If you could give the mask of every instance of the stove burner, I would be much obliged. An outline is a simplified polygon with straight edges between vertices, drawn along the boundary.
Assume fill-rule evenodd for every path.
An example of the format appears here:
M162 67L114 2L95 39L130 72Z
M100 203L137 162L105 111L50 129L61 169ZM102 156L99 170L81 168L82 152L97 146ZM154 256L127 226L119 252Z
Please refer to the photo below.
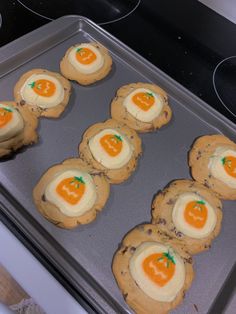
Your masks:
M218 64L215 69L213 73L213 86L217 96L225 108L235 117L236 117L236 108L235 104L236 94L236 56L232 56L227 58L226 58L219 63Z
M96 23L102 25L110 23L115 22L124 18L131 14L139 5L141 0L96 0L92 1L84 0L60 0L62 1L54 0L49 1L47 0L38 1L26 0L17 0L20 4L33 13L48 20L53 20L62 16L67 15L72 15L74 14L84 16L90 19Z

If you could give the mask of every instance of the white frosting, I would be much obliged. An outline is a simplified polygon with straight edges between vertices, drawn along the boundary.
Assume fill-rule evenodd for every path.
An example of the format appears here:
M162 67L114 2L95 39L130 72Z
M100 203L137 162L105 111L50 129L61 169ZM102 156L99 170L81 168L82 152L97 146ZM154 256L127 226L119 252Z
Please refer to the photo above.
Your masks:
M236 151L229 147L225 146L223 147L218 147L213 154L210 159L208 166L209 170L212 175L212 176L221 181L225 184L232 188L236 188L236 178L234 178L227 173L224 168L222 161L223 158L227 156L231 156L236 157Z
M208 202L196 194L194 193L184 193L180 195L175 204L172 213L172 219L177 229L184 234L190 237L199 239L207 237L214 229L217 221L215 210L213 208ZM207 217L205 225L201 228L196 228L188 223L185 219L184 214L185 209L188 203L192 201L200 201L203 200L207 209Z
M97 71L103 66L104 62L104 58L98 49L90 44L81 44L73 48L69 53L68 57L69 61L76 70L82 73L87 74L91 74ZM87 48L94 52L96 56L96 58L92 63L88 64L83 64L78 61L76 57L76 52L78 48Z
M139 120L143 122L149 122L155 119L161 112L164 104L162 99L160 95L156 94L152 91L148 89L144 88L140 88L136 89L127 96L124 100L123 104L131 115L135 117L135 119ZM154 104L146 111L143 110L139 107L133 102L132 97L139 92L150 93L153 95L154 99Z
M56 106L62 102L64 98L64 89L62 85L59 80L52 76L44 74L33 74L26 80L20 91L21 96L23 100L25 100L28 104L32 105L36 105L42 108L51 108ZM36 81L42 79L43 79L51 81L55 84L56 88L55 92L52 96L48 97L41 96L34 92L33 88L29 85Z
M13 137L22 131L24 127L24 121L21 115L14 107L0 103L0 108L6 108L10 110L12 110L13 115L11 120L4 126L0 128L0 142L6 141L7 140Z
M185 281L185 267L182 258L178 254L174 252L168 247L160 243L156 242L148 242L140 244L131 258L129 263L129 267L131 275L138 285L143 292L150 297L155 300L163 302L170 302L174 300L176 296L183 286ZM162 287L157 284L150 279L144 272L142 264L145 258L155 253L168 253L168 248L175 261L175 271L173 277ZM158 271L157 267L155 271Z
M113 129L104 129L89 140L89 147L92 154L95 159L105 167L111 169L118 169L125 165L130 159L132 155L133 150L133 146L129 143L128 139L117 131ZM113 157L108 154L104 149L100 143L100 139L107 134L112 134L120 136L122 139L122 149L120 153L116 156Z
M46 199L57 206L62 213L68 216L72 217L77 216L81 216L92 208L95 203L97 197L96 192L96 187L91 176L88 173L80 171L76 169L71 169L58 174L56 176L48 185L45 190L45 195ZM85 191L82 197L77 204L73 205L69 204L65 199L56 192L56 189L59 183L64 179L69 178L74 176L78 177L82 177L85 184Z

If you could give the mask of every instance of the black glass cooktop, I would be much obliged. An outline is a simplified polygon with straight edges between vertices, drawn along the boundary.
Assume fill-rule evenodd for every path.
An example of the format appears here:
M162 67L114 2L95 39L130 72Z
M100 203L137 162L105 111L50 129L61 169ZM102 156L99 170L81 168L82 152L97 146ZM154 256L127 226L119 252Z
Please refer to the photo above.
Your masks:
M73 14L83 15L93 20L154 64L184 86L218 110L234 122L236 121L236 25L213 11L196 0L115 0L66 0L62 1L48 0L0 0L0 13L2 17L2 24L0 30L0 42L1 46L42 25L62 15Z

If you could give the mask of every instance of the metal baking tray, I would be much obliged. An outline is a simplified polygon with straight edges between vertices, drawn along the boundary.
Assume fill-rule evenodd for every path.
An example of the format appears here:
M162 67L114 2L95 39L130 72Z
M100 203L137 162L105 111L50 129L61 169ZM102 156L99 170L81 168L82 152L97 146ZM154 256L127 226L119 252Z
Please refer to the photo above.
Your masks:
M93 85L84 87L73 82L73 91L68 108L59 119L41 119L39 130L40 139L37 144L22 150L10 158L0 162L0 178L1 186L0 203L1 211L10 218L43 255L99 313L132 313L124 301L112 274L111 265L113 255L124 235L137 224L150 221L151 217L150 209L153 195L173 179L190 177L187 161L187 154L194 139L199 136L207 134L222 133L234 140L236 136L236 129L235 125L136 53L91 21L79 16L66 16L52 22L7 45L0 49L0 88L2 100L13 100L13 88L19 77L25 72L33 68L45 68L51 71L59 71L59 63L65 52L71 45L81 42L98 41L110 50L114 62L112 72L103 80ZM156 83L168 92L173 115L170 123L157 132L141 135L143 146L143 155L140 160L136 171L129 180L121 184L112 186L109 200L104 209L94 222L71 230L59 229L41 216L34 206L32 199L32 189L46 169L70 157L77 157L77 147L85 130L93 124L108 119L110 115L110 103L118 88L126 84L139 81ZM176 314L185 313L192 314L208 312L222 289L233 267L236 257L236 230L235 225L236 217L235 202L224 201L224 214L221 234L217 238L209 251L198 255L194 258L196 275L191 288L187 294L183 304L172 312Z

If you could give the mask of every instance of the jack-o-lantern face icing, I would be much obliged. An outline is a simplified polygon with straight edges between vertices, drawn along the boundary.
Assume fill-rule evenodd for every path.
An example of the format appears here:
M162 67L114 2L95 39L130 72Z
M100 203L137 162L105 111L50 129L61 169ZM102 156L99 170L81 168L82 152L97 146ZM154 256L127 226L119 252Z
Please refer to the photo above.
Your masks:
M143 263L143 267L144 271L150 279L151 280L155 283L160 286L164 286L171 280L174 275L175 271L175 263L174 259L169 252L165 253L155 253L150 255L144 259Z
M24 122L22 117L20 113L12 106L6 105L2 103L0 103L0 142L7 140L13 137L17 134L22 131L24 126Z
M184 211L184 217L186 221L189 225L191 225L196 228L203 228L205 224L207 219L208 213L207 207L205 206L205 202L201 200L200 201L194 200L196 201L191 201L188 203L187 204Z
M225 157L221 159L224 169L228 175L234 178L236 178L236 157L234 156L230 156L230 155Z
M208 166L210 172L212 176L221 181L227 185L232 188L236 188L236 150L235 150L230 147L224 146L226 147L218 147L213 154L210 159Z
M69 61L74 68L78 71L84 74L90 74L94 73L100 69L103 66L104 62L104 58L100 52L99 49L92 45L88 43L84 43L74 47L69 54L68 59L69 57Z
M126 164L130 159L132 155L133 148L131 144L125 136L121 134L117 131L113 129L105 129L100 132L90 139L89 143L89 147L93 157L105 167L111 169L116 169L120 168Z
M132 276L138 285L140 289L150 297L158 301L169 302L173 300L184 284L185 276L185 269L184 264L180 256L174 252L172 248L157 242L145 242L138 246L130 260L129 267Z
M172 219L177 229L184 234L190 237L195 238L202 238L206 237L214 230L216 223L216 215L215 211L211 205L207 201L203 199L198 195L194 193L186 193L181 194L176 201L172 213Z
M137 88L127 96L124 100L123 104L128 112L136 119L143 122L150 122L159 116L162 110L164 104L163 102L163 98L159 95L146 88Z
M56 205L61 212L68 216L79 216L83 214L91 209L95 203L97 197L96 192L96 188L92 178L88 173L83 172L76 169L71 169L58 174L47 186L45 192L45 196L47 200Z
M132 98L133 103L141 109L141 110L146 111L147 111L154 105L155 101L154 94L149 92L138 92L134 94Z
M100 143L101 145L109 156L114 157L115 157L121 153L123 144L122 145L122 140L121 136L112 134L107 134L100 138Z
M82 197L84 195L86 186L84 181L82 177L78 177L74 176L75 177L71 177L63 179L58 185L56 189L56 192L67 202L72 205L78 204L78 203Z
M24 101L28 104L32 105L36 105L42 108L51 108L56 106L62 102L64 98L64 89L60 81L54 77L47 74L33 74L26 80L20 91L21 96Z
M77 48L76 53L76 57L77 61L84 65L90 64L94 62L97 58L96 52L95 54L90 48L84 47L79 47L81 48Z
M50 97L54 95L56 91L56 87L55 83L50 80L44 79L39 79L35 81L29 84L29 85L33 90L34 92L40 96L46 97Z
M4 127L12 120L13 116L12 109L5 107L0 107L0 128L3 128Z

